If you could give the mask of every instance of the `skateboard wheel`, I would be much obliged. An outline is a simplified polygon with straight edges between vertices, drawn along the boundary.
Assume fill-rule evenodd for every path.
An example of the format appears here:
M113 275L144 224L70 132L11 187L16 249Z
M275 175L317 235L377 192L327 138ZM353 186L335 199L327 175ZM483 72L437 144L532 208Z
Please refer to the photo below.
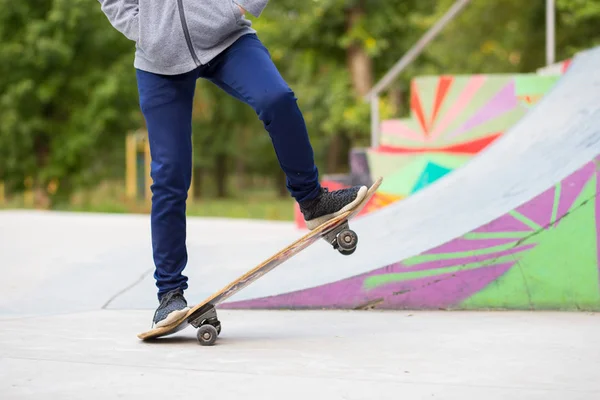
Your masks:
M338 249L339 253L343 255L350 255L354 253L356 249L356 246L354 249L348 250Z
M337 235L336 240L337 247L339 252L343 254L352 254L355 250L357 246L358 240L358 236L354 231L350 230L344 230Z
M217 328L211 325L207 324L200 327L197 331L197 337L200 344L204 346L208 346L213 345L217 338L218 334Z

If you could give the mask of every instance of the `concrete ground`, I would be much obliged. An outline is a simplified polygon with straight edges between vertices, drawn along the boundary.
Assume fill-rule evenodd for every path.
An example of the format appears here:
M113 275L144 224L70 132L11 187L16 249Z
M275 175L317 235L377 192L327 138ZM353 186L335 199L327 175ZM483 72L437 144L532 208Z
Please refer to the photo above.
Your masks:
M148 321L149 311L102 310L33 317L0 319L0 399L81 399L136 398L153 399L173 398L266 399L499 399L551 399L590 400L600 398L600 320L596 315L549 313L412 312L318 311L220 311L223 329L218 345L207 347L198 345L192 327L153 344L138 341L135 335Z
M600 317L590 313L520 312L264 311L218 310L223 330L217 345L210 347L199 346L192 328L152 343L141 342L135 335L148 329L155 304L147 216L102 216L54 213L0 212L0 399L160 399L169 398L268 399L501 399L588 400L600 398ZM299 234L291 225L211 219L191 219L189 224L192 265L189 272L195 287L202 286L201 268L229 272L263 258ZM243 252L232 252L226 242L232 229L248 237ZM216 289L207 287L192 293Z

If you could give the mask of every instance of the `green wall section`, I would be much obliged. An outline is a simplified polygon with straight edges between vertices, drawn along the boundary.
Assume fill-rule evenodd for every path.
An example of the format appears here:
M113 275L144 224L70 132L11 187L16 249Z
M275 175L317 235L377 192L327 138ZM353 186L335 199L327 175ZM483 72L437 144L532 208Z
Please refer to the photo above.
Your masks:
M567 215L563 218L555 228L553 223L546 229L542 228L532 233L522 244L536 244L530 250L511 256L515 262L515 266L480 292L475 294L460 304L460 308L468 309L491 308L526 309L598 309L600 301L597 248L595 204L596 178L590 180Z
M419 189L440 178L442 174L434 175L430 175L426 182L423 176L428 166L432 164L447 171L451 171L464 163L467 159L467 157L456 156L444 154L429 153L425 156L419 155L404 158L405 165L402 171L390 172L383 181L379 191L399 195L404 195L413 193L415 186L420 185ZM394 162L394 156L390 156L379 158L377 162ZM391 165L388 170L392 171Z
M517 75L514 77L516 85L515 89L515 93L517 96L536 95L543 95L553 88L560 76L544 76L529 74L525 74L523 75Z

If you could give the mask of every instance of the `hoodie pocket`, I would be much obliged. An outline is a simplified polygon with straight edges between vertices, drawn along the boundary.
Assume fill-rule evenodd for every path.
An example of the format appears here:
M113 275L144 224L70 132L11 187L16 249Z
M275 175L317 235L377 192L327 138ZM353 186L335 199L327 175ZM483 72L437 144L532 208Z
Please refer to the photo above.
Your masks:
M242 27L237 25L243 15L233 0L199 1L184 1L185 14L190 35L195 47L201 50L209 49L219 44L235 31Z
M137 46L144 58L158 66L167 67L178 65L188 64L191 60L190 53L187 47L185 38L177 5L177 1L157 1L141 0L139 3L139 15L140 19L139 36Z

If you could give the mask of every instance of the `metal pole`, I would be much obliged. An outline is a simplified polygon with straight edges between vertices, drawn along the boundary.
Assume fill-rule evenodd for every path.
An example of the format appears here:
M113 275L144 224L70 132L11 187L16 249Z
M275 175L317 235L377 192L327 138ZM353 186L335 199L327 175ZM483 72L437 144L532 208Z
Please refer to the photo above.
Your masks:
M456 17L469 2L471 0L457 0L442 17L421 38L385 75L369 92L365 97L366 100L371 102L371 140L372 146L376 146L379 141L379 98L378 94L382 91L410 64L439 33L446 25Z
M374 95L379 93L392 83L396 76L406 68L424 49L439 33L464 7L468 4L470 0L457 0L450 8L443 17L439 19L433 27L422 36L419 40L386 74L369 92L365 97L368 102Z
M379 95L375 95L371 99L371 147L377 147L379 143L379 119L380 121L379 112Z
M555 61L555 0L546 0L546 65L552 65Z

